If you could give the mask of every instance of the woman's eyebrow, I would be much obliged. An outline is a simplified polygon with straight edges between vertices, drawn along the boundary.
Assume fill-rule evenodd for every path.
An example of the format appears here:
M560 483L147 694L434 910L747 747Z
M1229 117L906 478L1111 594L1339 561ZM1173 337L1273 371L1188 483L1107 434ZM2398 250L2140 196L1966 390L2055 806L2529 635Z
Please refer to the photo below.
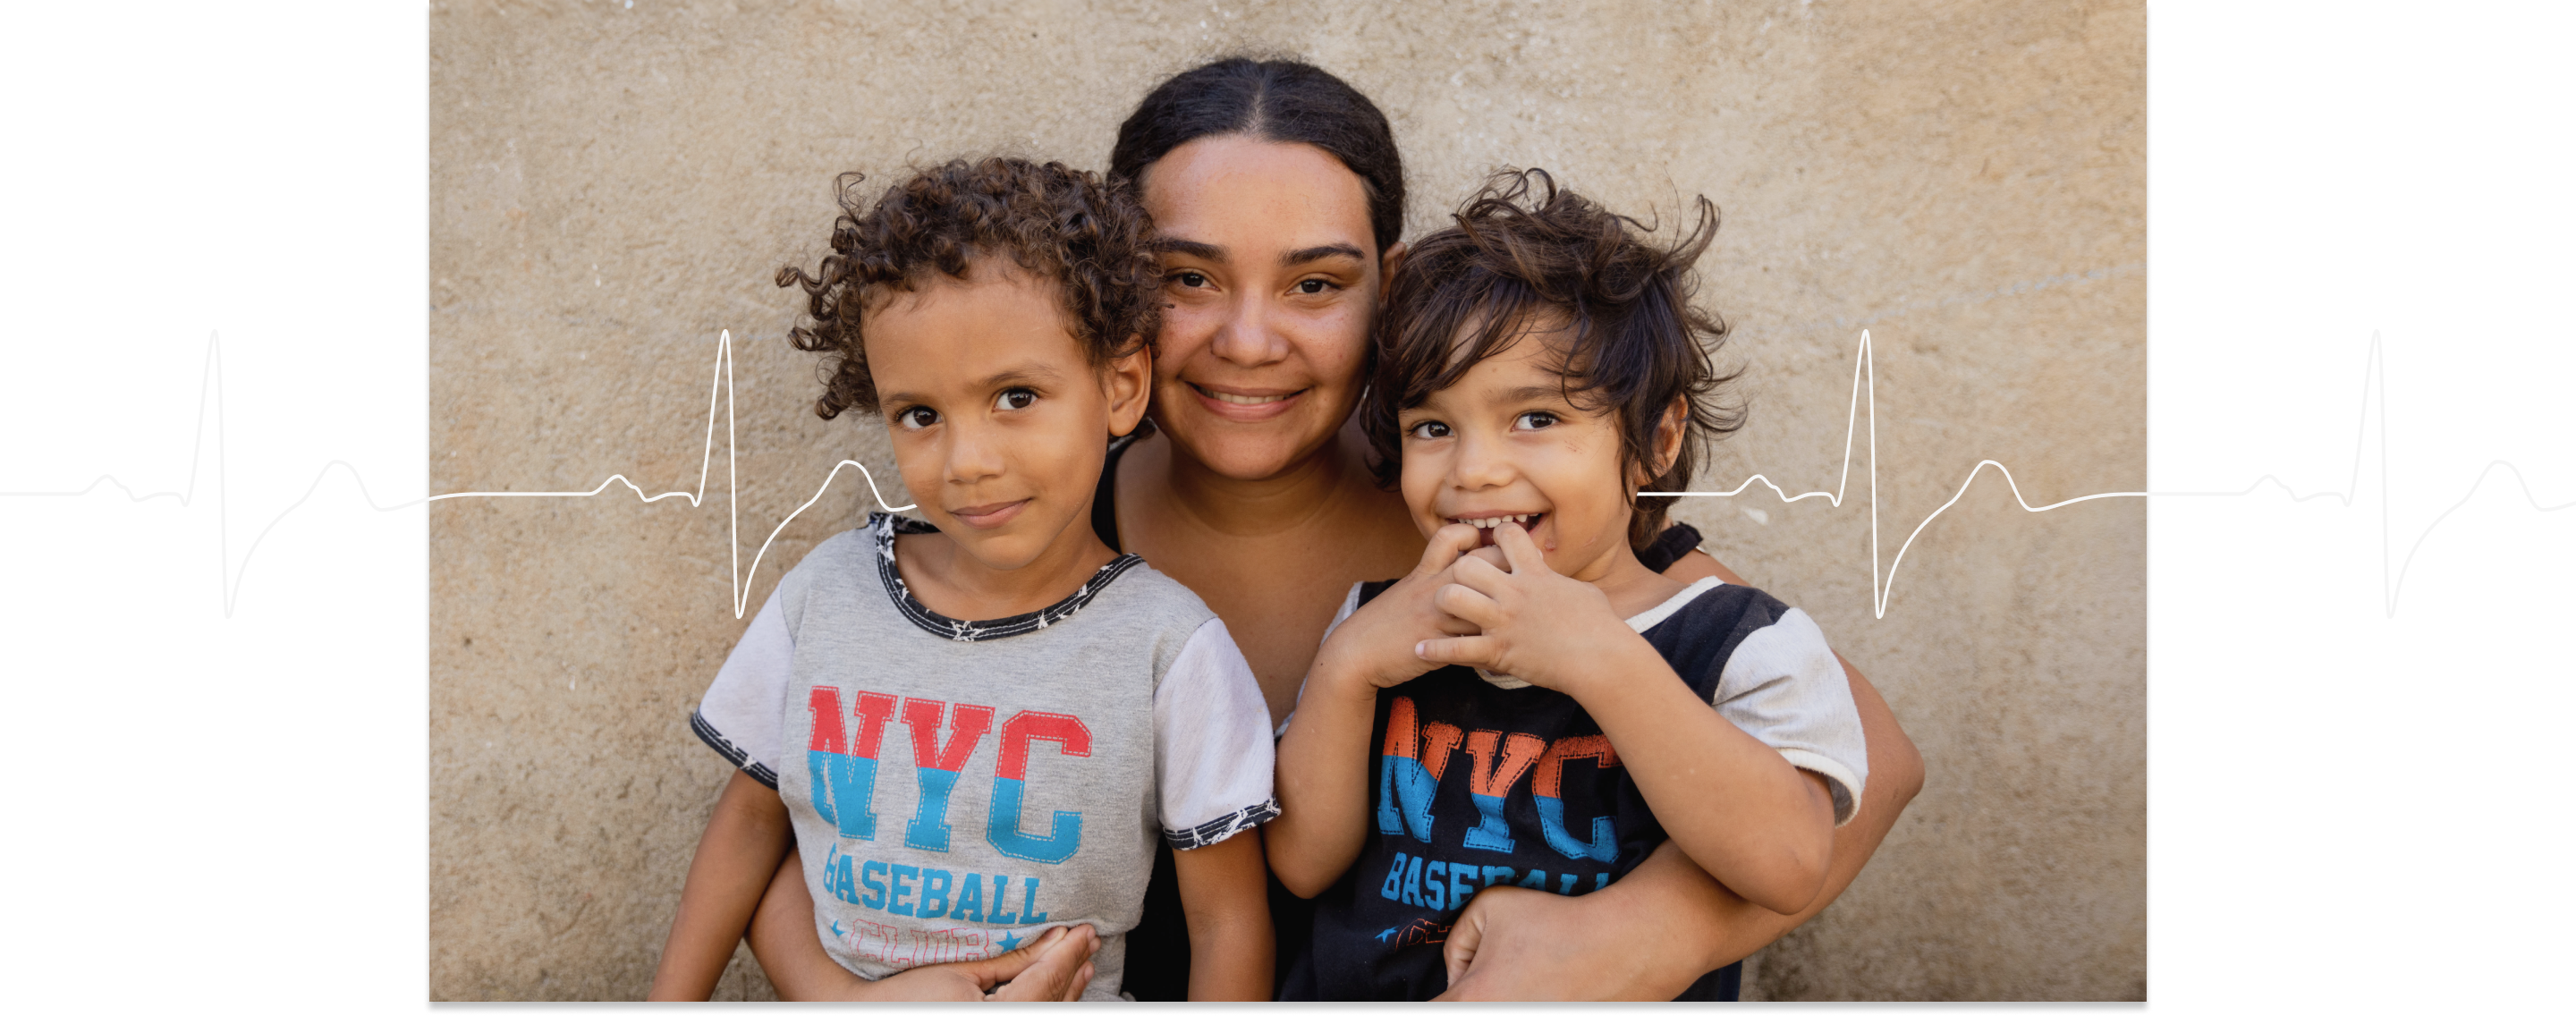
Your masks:
M1172 237L1158 237L1149 242L1148 247L1152 252L1160 254L1165 253L1182 255L1221 265L1227 263L1228 259L1225 249L1211 244Z
M1289 251L1281 256L1282 267L1293 267L1310 262L1335 257L1345 257L1355 261L1364 261L1364 254L1356 247L1347 243L1333 243Z

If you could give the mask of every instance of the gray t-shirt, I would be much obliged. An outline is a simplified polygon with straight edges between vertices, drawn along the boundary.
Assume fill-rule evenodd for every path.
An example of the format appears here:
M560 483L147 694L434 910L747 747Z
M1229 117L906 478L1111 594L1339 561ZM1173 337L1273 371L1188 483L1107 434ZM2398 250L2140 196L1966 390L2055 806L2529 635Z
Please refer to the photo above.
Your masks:
M1101 568L1075 595L1030 615L969 623L935 614L907 592L894 561L896 534L934 531L913 520L883 514L820 545L783 579L713 682L692 722L701 739L781 794L791 816L823 946L838 963L871 980L919 965L998 956L1055 926L1089 922L1104 938L1086 998L1116 998L1124 966L1124 933L1137 923L1155 849L1203 847L1275 816L1270 728L1261 690L1223 625L1193 593L1128 554Z

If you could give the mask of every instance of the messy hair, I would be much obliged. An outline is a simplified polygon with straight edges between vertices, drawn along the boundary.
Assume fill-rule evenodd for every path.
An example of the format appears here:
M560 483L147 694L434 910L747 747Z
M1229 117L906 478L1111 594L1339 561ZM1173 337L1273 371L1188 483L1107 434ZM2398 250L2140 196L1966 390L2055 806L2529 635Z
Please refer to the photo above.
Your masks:
M845 172L835 183L842 214L835 220L828 253L814 275L790 265L777 271L776 284L803 288L812 324L793 328L789 340L798 349L829 354L821 373L826 389L815 405L816 414L830 420L846 410L878 411L878 395L861 339L866 306L893 292L911 291L933 271L962 280L979 257L1006 256L1025 272L1058 283L1059 303L1085 356L1095 367L1152 345L1159 323L1160 268L1149 246L1151 221L1134 197L1090 172L1013 158L990 157L977 161L953 160L887 189L870 206L861 192L862 174Z
M1623 475L1633 466L1650 475L1631 493L1630 544L1643 548L1664 528L1671 499L1635 496L1638 491L1670 492L1688 488L1701 444L1742 427L1743 410L1719 403L1720 391L1741 373L1717 374L1710 357L1728 335L1723 320L1694 306L1693 264L1716 238L1717 210L1704 196L1696 201L1696 222L1668 247L1643 240L1654 228L1557 187L1549 173L1532 170L1496 172L1454 215L1454 225L1419 238L1396 272L1375 332L1376 367L1360 412L1379 484L1392 487L1402 470L1398 413L1459 382L1474 365L1506 351L1521 338L1560 326L1567 337L1553 359L1569 402L1583 411L1612 413L1620 430ZM1666 413L1678 402L1685 406L1679 452L1668 467L1654 471L1654 453Z

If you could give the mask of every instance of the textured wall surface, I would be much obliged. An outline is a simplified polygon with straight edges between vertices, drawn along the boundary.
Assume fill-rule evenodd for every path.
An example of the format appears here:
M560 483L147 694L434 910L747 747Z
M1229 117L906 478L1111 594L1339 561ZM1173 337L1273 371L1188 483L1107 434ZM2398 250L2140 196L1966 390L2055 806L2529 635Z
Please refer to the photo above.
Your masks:
M719 331L736 337L731 428L719 404L704 498L507 499L442 501L432 511L430 986L436 999L636 998L644 993L695 842L728 768L689 734L685 718L737 635L734 574L754 606L805 549L858 519L871 502L853 470L753 556L841 458L869 464L904 504L880 434L812 416L814 363L780 341L797 307L770 275L823 249L837 171L891 175L953 154L1003 152L1102 166L1116 124L1157 79L1221 52L1297 53L1345 77L1388 111L1407 160L1417 235L1496 165L1531 165L1640 216L1706 193L1726 214L1701 292L1737 329L1728 355L1746 365L1752 424L1720 447L1700 489L1727 489L1758 471L1794 493L1838 488L1860 330L1874 335L1874 414L1864 401L1844 498L1781 503L1766 490L1681 506L1723 561L1811 614L1882 690L1927 760L1928 786L1838 904L1758 957L1748 995L1824 999L2140 999L2145 993L2145 538L2143 502L2108 499L2027 515L1992 468L1911 544L1878 619L1871 577L1986 458L2007 464L2031 505L2144 486L2144 13L2135 2L1459 4L1378 10L1352 4L672 3L437 3L431 12L431 450L434 491L584 491L619 473L650 492L699 491ZM719 997L769 996L745 953Z

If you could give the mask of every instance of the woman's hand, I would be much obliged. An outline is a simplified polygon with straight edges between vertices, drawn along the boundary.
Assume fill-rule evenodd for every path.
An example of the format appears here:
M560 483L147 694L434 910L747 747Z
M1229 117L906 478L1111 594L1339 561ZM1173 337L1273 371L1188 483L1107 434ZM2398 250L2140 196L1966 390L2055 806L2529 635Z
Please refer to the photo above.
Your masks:
M1476 548L1479 530L1464 524L1450 524L1433 533L1415 569L1342 622L1318 651L1312 673L1319 675L1346 675L1364 681L1370 689L1398 686L1441 665L1419 657L1414 648L1425 640L1476 633L1477 627L1441 609L1434 600L1439 591L1457 581L1453 570Z
M1634 925L1585 902L1588 897L1567 897L1539 890L1494 885L1476 892L1450 932L1444 950L1449 987L1438 999L1457 1001L1514 1001L1671 1000L1699 975L1681 976L1674 964L1648 950L1625 948L1587 951L1566 949L1566 943L1617 941L1619 927ZM1608 917L1611 926L1598 928L1596 920Z

